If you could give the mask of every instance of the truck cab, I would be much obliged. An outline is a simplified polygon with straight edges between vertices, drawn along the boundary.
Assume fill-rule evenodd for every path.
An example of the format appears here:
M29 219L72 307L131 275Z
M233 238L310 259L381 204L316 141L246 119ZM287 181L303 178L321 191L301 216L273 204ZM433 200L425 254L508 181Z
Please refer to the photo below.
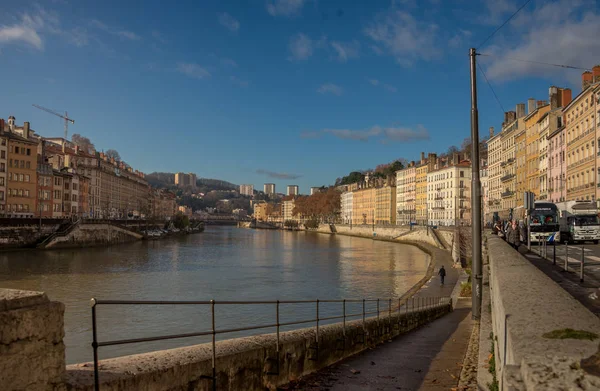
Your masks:
M598 216L598 210L596 204L592 202L578 201L566 203L565 207L561 209L560 228L562 239L572 243L591 241L595 244L598 244L600 240L600 220Z

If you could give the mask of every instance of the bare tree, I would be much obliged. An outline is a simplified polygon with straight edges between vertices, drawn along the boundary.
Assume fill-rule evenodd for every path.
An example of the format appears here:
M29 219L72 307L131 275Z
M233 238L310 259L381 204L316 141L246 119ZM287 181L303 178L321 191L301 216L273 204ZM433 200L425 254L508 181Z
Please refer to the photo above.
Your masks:
M118 161L122 160L121 159L120 155L117 150L112 149L110 149L106 151L105 154L109 159L113 158Z
M71 141L80 148L89 154L91 149L95 149L94 145L89 138L82 136L76 133L72 135L72 137Z

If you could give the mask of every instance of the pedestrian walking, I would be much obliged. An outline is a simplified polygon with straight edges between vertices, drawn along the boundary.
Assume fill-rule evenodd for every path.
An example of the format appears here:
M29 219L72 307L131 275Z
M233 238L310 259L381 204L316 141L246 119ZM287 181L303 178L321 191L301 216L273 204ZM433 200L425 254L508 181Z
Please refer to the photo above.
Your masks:
M521 243L520 235L521 237L521 231L517 225L517 224L516 220L513 220L511 224L509 226L506 232L506 240L514 249L518 250L519 247Z
M438 273L439 277L440 275L441 285L444 285L445 275L446 277L446 272L444 266L442 265Z

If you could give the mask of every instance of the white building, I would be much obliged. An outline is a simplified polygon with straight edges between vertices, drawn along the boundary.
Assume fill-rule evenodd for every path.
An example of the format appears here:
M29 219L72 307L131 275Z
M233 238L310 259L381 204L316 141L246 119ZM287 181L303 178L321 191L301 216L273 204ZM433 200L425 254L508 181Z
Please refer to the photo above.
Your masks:
M6 174L7 176L7 153L8 155L7 146L7 138L2 136L3 129L1 129L4 125L3 122L0 122L0 217L6 214L6 201L7 193L6 189L7 181Z
M490 213L489 196L489 180L487 162L488 161L482 160L480 167L480 174L481 192L484 223L492 223L492 214Z
M312 194L318 193L320 192L320 188L318 187L311 187L310 190L310 195L314 195Z
M299 189L298 185L288 185L287 188L287 196L292 196L299 195Z
M341 195L341 217L344 224L348 224L352 221L353 215L353 192L343 192Z
M470 221L471 211L470 199L471 167L470 162L465 161L458 164L439 168L427 174L427 190L428 220L430 225L447 226L466 224Z
M407 195L407 189L406 176L407 170L403 169L396 172L396 211L401 213L397 217L397 225L402 225L407 224L409 216L402 213L407 209L405 200Z
M272 195L276 193L275 183L265 183L264 186L264 193L268 195Z
M254 188L255 187L251 184L241 184L240 187L239 193L242 195L251 196L253 196Z
M295 206L295 201L296 200L292 199L290 200L286 200L282 201L283 218L284 222L290 220L298 220L297 216L293 216L293 210Z

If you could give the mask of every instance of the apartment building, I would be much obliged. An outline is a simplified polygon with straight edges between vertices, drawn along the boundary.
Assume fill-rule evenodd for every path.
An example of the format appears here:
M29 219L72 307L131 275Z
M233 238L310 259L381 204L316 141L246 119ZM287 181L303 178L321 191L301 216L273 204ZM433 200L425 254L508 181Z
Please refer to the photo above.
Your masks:
M528 99L528 114L525 118L526 140L526 148L527 152L526 163L527 174L526 181L527 190L535 194L536 199L539 199L540 194L539 171L540 143L538 120L549 111L550 107L547 101L536 101L533 99Z
M266 221L267 217L267 208L268 204L265 202L258 202L254 204L253 210L254 218L258 221Z
M488 179L489 199L488 203L489 207L489 211L493 216L496 212L499 214L502 208L501 201L501 192L500 179L502 175L501 167L502 159L501 143L502 141L500 133L496 134L493 133L493 127L490 130L490 137L487 143L488 145ZM429 180L429 173L428 175L428 182Z
M240 187L239 191L241 195L252 196L253 196L254 188L255 187L251 184L241 184Z
M489 197L489 193L488 182L489 178L488 175L487 160L482 159L480 166L480 177L481 189L482 205L482 209L483 219L485 223L492 222L492 216L490 212Z
M64 199L63 195L64 189L64 183L63 185L64 176L59 170L53 169L53 183L52 190L53 194L52 199L52 217L58 218L59 217L63 217L64 203Z
M292 194L292 196L285 197L282 201L282 207L281 205L283 220L284 222L290 220L298 220L297 216L294 216L293 211L295 207L295 198Z
M524 194L527 189L527 136L524 121L522 121L523 125L515 136L515 153L516 175L516 192L515 196L518 213L515 217L518 219L522 219L525 215L524 204Z
M550 147L550 135L553 135L558 129L562 128L562 96L567 96L567 94L561 93L566 90L550 87L550 94L551 98L555 94L560 96L560 99L551 99L550 108L550 111L541 116L537 123L539 134L539 187L540 191L538 200L550 200L551 189L550 180L550 162L551 158ZM568 89L568 97L570 102L570 91Z
M436 153L429 153L427 159L422 151L421 156L421 162L416 166L415 185L415 194L416 222L422 225L426 225L427 221L427 174L435 165L437 157Z
M563 118L566 136L567 186L567 200L596 200L596 149L597 145L595 109L595 91L600 83L589 84L591 73L587 72L582 75L582 92L573 99L563 110Z
M181 188L186 187L190 187L193 189L197 188L196 187L197 182L197 178L196 174L192 173L184 173L180 172L175 174L175 182L176 186Z
M517 106L517 111L509 114L506 118L501 134L501 158L500 169L502 174L500 178L501 194L501 211L499 215L505 219L516 206L516 155L515 136L519 131L523 121L518 117L521 113L521 108Z
M299 195L299 187L296 185L288 185L287 188L287 196L292 196Z
M4 134L5 124L3 119L0 119L0 216L4 216L6 214L7 182L8 153L8 138Z
M29 139L30 124L25 122L23 128L23 137L11 131L3 133L7 139L8 149L7 157L8 161L6 209L8 217L33 217L36 212L37 178L37 142ZM9 117L9 126L14 130L14 117Z
M353 219L353 192L349 191L346 191L341 194L341 218L344 224L350 224Z
M315 193L319 193L321 191L320 188L321 187L310 187L310 195L314 195Z
M566 176L567 170L565 157L566 157L565 127L561 123L561 127L552 132L548 136L548 185L549 201L554 203L566 201Z
M459 157L456 153L446 166L440 161L435 169L427 174L428 192L428 215L429 224L442 226L461 225L469 223L471 214L470 195L471 171L470 169L471 165L469 161L459 161Z
M264 186L264 193L268 195L272 195L276 194L276 188L274 183L265 183Z
M154 219L164 220L168 220L176 214L177 208L176 202L176 198L175 194L163 189L152 189L152 199L150 217Z
M596 129L596 141L597 151L600 152L600 144L598 144L600 139L600 83L594 90L595 119L596 121L595 127ZM597 186L596 195L596 200L600 199L600 181L600 154L597 153L596 164L597 173L596 182ZM600 67L594 67L594 77L600 81Z
M363 188L353 192L353 206L352 221L354 225L369 224L374 224L375 209L376 189L374 188Z
M383 186L375 189L375 224L388 225L396 225L396 199L397 191L396 186Z
M47 163L38 163L37 170L37 201L35 210L37 215L45 218L49 218L53 217L53 170L51 165Z
M412 221L414 222L416 218L416 165L414 161L411 161L406 168L403 169L396 172L396 188L397 192L396 199L396 213L398 214L397 221L397 225L405 225Z

